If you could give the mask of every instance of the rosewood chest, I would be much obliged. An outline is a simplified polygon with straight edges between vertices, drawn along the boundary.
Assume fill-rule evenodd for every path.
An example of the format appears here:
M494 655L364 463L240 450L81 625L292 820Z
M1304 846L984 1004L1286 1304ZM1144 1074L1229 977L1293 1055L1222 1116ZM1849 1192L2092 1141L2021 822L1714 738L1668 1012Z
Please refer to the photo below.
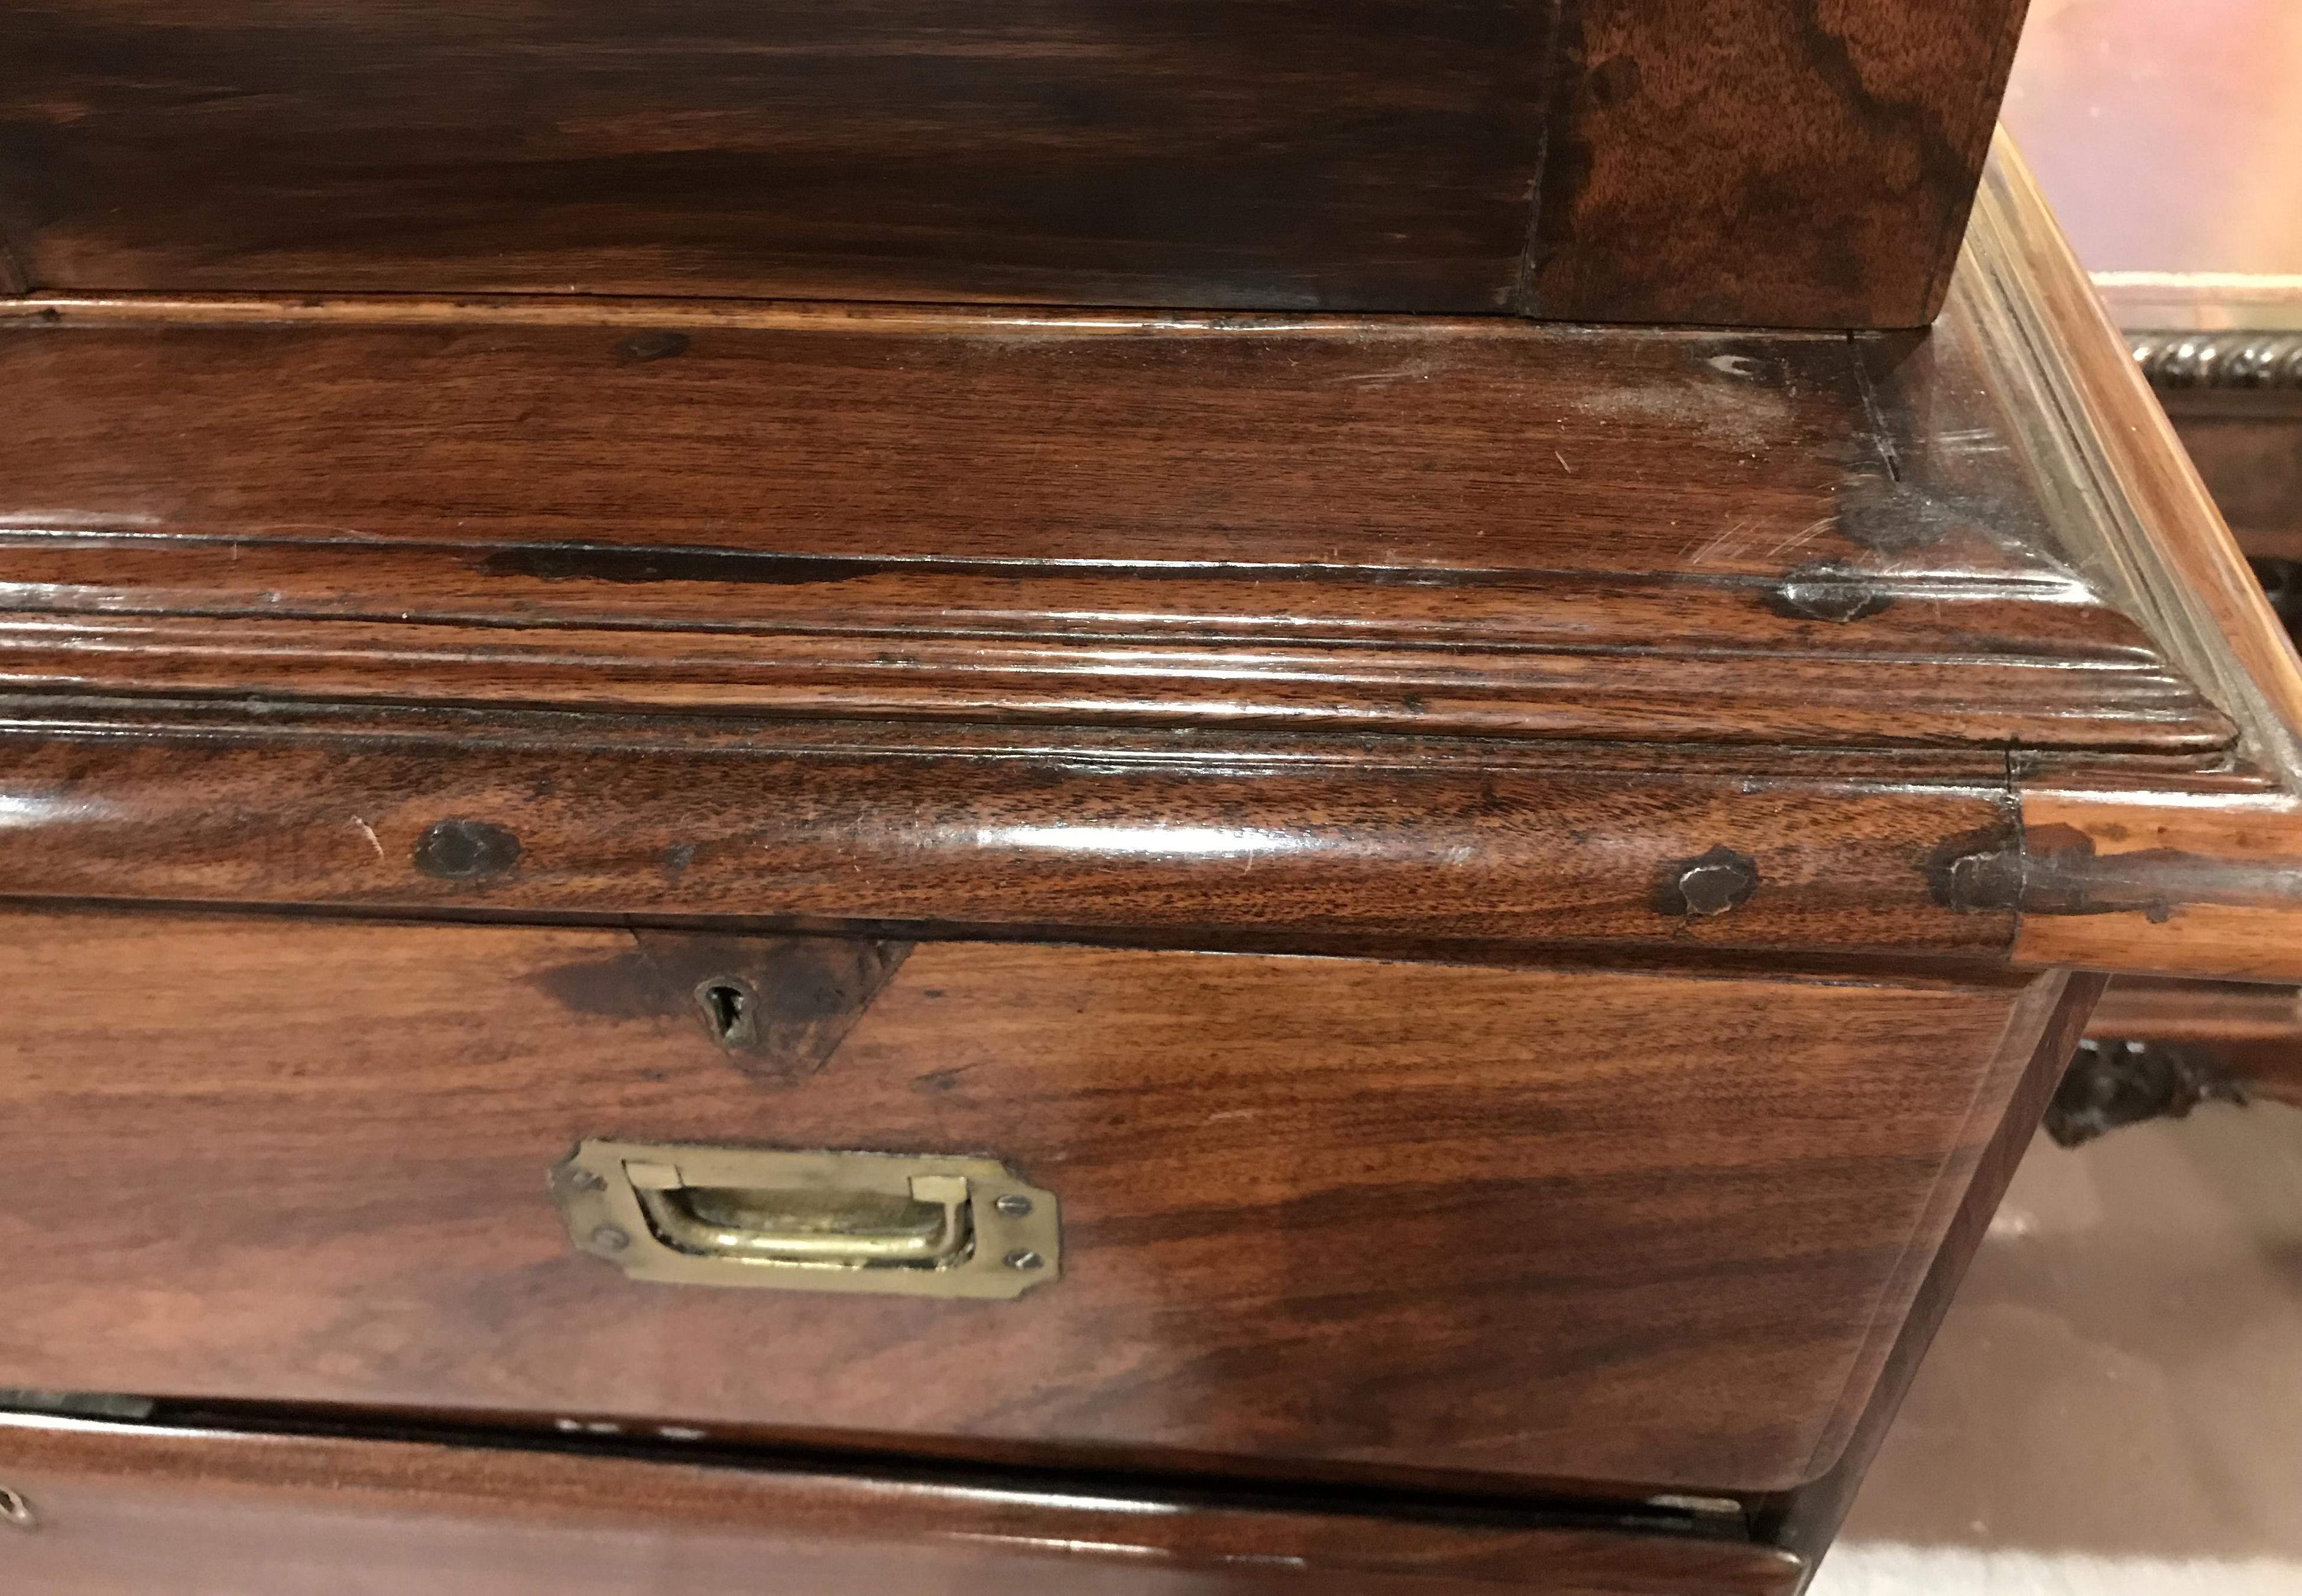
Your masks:
M1869 4L1832 26L1736 4L956 10L922 0L767 18L699 2L636 21L594 8L297 7L231 22L181 4L0 5L21 70L0 91L0 211L23 290L0 300L0 1567L26 1592L854 1592L1791 1593L1809 1576L2110 970L2295 978L2302 673L2010 147L1977 173L2017 6Z

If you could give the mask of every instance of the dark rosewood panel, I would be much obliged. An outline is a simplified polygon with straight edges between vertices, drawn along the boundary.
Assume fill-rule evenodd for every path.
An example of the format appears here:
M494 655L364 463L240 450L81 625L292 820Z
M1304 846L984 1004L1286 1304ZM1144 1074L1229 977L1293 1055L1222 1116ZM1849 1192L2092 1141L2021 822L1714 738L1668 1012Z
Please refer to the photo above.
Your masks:
M1350 1466L1367 1477L1567 1478L1703 1491L1792 1485L1827 1467L1979 1147L2062 986L2060 977L1988 985L1698 979L1335 960L922 942L875 987L843 987L845 1031L792 1069L761 1070L709 1031L689 988L697 951L607 930L386 926L69 914L0 924L0 982L15 995L0 1056L0 1146L15 1192L0 1218L0 1385L586 1415L850 1433L909 1446L1221 1457L1269 1473ZM636 1282L571 1246L544 1175L581 1138L992 1155L1057 1196L1063 1277L1006 1303L705 1289ZM727 953L771 1025L824 1002L804 942Z
M1172 0L1168 4L874 0L801 6L690 0L634 7L608 0L247 8L172 0L13 0L0 10L0 196L36 286L117 289L477 290L1498 311L1516 294L1539 154L1553 0Z
M1015 567L1055 561L1472 571L1770 578L1819 560L1906 575L2052 577L2000 398L1964 343L1947 371L1898 403L1880 400L1847 338L1637 330L1575 331L1465 318L1227 317L867 307L249 299L48 298L0 304L0 373L24 399L0 480L14 525L229 537L712 549L885 561L928 559ZM1927 523L1897 526L1890 468L1933 432L1981 429L1963 450L1991 474ZM1915 349L1899 339L1880 359L1891 366ZM539 575L583 575L574 556Z
M979 1473L838 1474L804 1466L692 1463L416 1441L173 1429L0 1415L0 1486L19 1494L33 1527L21 1533L0 1520L0 1541L15 1589L61 1596L300 1596L348 1584L372 1596L755 1596L765 1588L806 1596L931 1591L942 1596L1270 1596L1315 1588L1345 1596L1460 1596L1506 1591L1533 1596L1789 1596L1802 1572L1798 1558L1737 1540L1666 1533L1667 1513L1629 1522L1493 1510L1403 1516L1222 1497L1075 1475L1059 1483Z
M1571 319L1748 322L1795 326L1920 326L1939 310L2025 10L2023 0L1566 0L1556 104L1530 271L1529 306L1539 315Z
M2099 975L2079 973L2071 978L2054 1017L2040 1033L2029 1058L2018 1066L2019 1079L1979 1156L1953 1201L1955 1210L1905 1318L1894 1331L1869 1401L1847 1438L1841 1456L1830 1471L1798 1491L1752 1503L1753 1522L1766 1539L1819 1561L1835 1538L1977 1251L2079 1040L2089 1012L2106 983Z
M2016 903L1946 897L1937 866L1964 850L2009 848L2016 815L1999 756L1966 769L1752 756L1665 766L1654 749L1575 750L1571 759L1433 740L1353 741L966 730L492 714L303 716L285 708L19 702L0 724L0 890L16 897L317 906L426 914L631 916L1013 934L1089 933L1105 939L1313 947L1335 937L1436 951L1486 943L1610 943L1670 955L1723 950L2000 959L2012 942ZM1680 883L1722 850L1735 890L1691 899Z
M2011 152L1992 169L1945 318L1922 336L1564 330L1467 318L1273 317L651 301L34 298L0 305L0 365L26 417L0 474L0 647L6 886L16 896L668 920L1321 950L1575 943L1843 958L1896 953L2280 977L2302 870L2289 780L2302 771L2302 675L2245 566ZM518 839L489 868L425 869L434 836L477 826ZM1732 856L1730 891L1687 891L1717 850Z
M12 0L0 10L0 219L34 288L586 292L1541 314L1554 318L1836 327L1920 325L1933 315L2003 82L2021 0L1869 0L1853 6L1733 0L1257 0L962 5L952 0L877 0L811 9L687 0L636 10L600 1L237 9L176 0Z
M1465 322L1148 323L1138 317L618 306L598 325L515 309L360 302L336 306L42 304L0 323L0 378L25 404L0 480L0 681L19 690L189 693L714 713L1283 727L1319 731L1785 743L2102 747L2214 757L2230 731L2133 624L2072 582L1967 327L1928 341L1556 331Z

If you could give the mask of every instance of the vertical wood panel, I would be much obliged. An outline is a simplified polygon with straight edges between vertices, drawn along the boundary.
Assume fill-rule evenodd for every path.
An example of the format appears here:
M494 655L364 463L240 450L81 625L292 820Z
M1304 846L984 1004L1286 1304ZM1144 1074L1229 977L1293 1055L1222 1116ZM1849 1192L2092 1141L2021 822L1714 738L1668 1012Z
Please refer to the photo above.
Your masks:
M30 278L53 289L601 292L1531 314L1557 318L1811 326L1915 325L1931 317L1980 163L2023 0L863 0L815 8L687 0L634 9L603 0L201 7L184 0L6 0L0 4L0 221L24 239Z
M1540 316L1570 319L1755 323L1795 326L1918 326L1938 310L2022 19L2021 0L1568 0L1527 308Z
M757 5L743 0L569 0L201 5L188 0L8 0L0 5L0 214L22 229L42 285L71 289L489 290L1498 311L1514 289L1537 153L1552 0L844 0L836 5Z

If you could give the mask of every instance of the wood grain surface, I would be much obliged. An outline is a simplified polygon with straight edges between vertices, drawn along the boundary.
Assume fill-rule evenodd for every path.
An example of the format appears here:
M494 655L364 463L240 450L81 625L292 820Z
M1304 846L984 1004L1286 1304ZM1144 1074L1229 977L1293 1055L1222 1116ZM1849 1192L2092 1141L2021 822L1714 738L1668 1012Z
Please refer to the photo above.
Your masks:
M915 946L812 1074L768 1078L729 1057L646 946L622 932L71 915L11 919L0 938L0 978L16 995L0 1053L0 1139L17 1191L0 1220L0 1385L740 1424L930 1449L995 1442L1022 1454L1218 1457L1276 1474L1321 1465L1383 1477L1560 1478L1708 1491L1787 1487L1826 1469L1949 1216L1944 1205L2002 1112L2006 1058L2028 1058L2059 983L1959 986L1855 980L1732 979L950 943ZM1014 1303L704 1289L640 1284L570 1247L544 1173L583 1138L996 1155L1059 1197L1064 1277Z
M36 1528L0 1532L13 1588L44 1596L302 1596L323 1587L381 1596L750 1596L766 1577L789 1596L847 1596L925 1589L954 1596L1257 1596L1315 1589L1354 1596L1424 1596L1506 1590L1542 1596L1785 1596L1798 1583L1799 1560L1744 1541L1612 1527L1603 1518L1497 1510L1392 1516L1072 1477L1060 1485L983 1472L878 1475L333 1436L196 1431L0 1415L0 1482L28 1501Z
M1069 935L1206 946L1604 945L1657 953L2002 959L2057 900L2032 879L2024 793L2131 791L2238 826L2289 767L2302 676L2012 154L1995 168L1944 319L1924 337L1566 331L1473 321L657 302L38 297L0 307L0 368L29 399L23 446L0 462L0 663L4 879L13 896L518 916L614 916L888 934ZM2088 952L2114 920L2037 930L2020 956L2230 974L2232 953L2188 936L2182 883L2159 885L2177 929ZM1690 913L1677 878L1718 848L1738 856L1746 890ZM429 869L436 838L506 835L463 869Z
M1966 1175L1954 1213L1907 1313L1897 1328L1869 1399L1830 1471L1797 1491L1749 1503L1753 1525L1763 1539L1810 1560L1809 1580L1836 1536L1974 1257L1981 1246L2023 1155L2037 1140L2037 1129L2079 1041L2088 1015L2107 981L2102 975L2082 971L2070 976L2051 1019L2037 1037L2035 1048L2017 1070L2012 1091L1999 1111L1995 1130Z
M2291 931L2302 905L2302 807L2283 793L2205 805L2182 795L2041 790L2024 793L2024 903L2013 951L2019 962L2268 981L2302 979L2302 951Z
M1936 316L2026 8L2023 0L1869 0L1851 5L1768 0L1566 0L1558 88L1531 262L1530 305L1539 314L1572 319L1757 323L1794 326L1921 326Z
M868 0L835 8L765 9L728 0L676 0L639 13L593 0L542 7L412 0L358 8L297 7L247 16L171 0L13 1L0 13L0 41L17 67L0 108L0 181L33 282L48 287L646 292L1479 311L1503 309L1515 290L1540 141L1550 0L1476 0L1435 10L1399 0L1066 5L1035 0L986 10L938 0Z
M2022 0L1868 0L1855 5L1720 0L1473 0L1437 8L1395 1L961 5L947 0L880 0L804 13L686 0L634 13L601 4L281 7L248 17L171 0L12 0L0 10L0 48L19 69L0 89L0 223L34 288L585 292L1534 314L1580 320L1690 320L1755 325L1917 326L1932 318L2004 81Z
M1999 960L2012 941L2016 904L1945 895L1937 865L1962 850L2003 848L2017 819L2000 759L1964 775L1818 761L1784 770L1780 753L1677 762L1638 745L1509 760L1488 747L1401 739L1387 744L957 730L937 738L886 727L423 715L303 719L284 707L111 705L18 703L0 727L0 881L9 897L320 907L381 913L724 921L890 934L1061 936L1315 949L1332 937L1373 940L1434 954L1469 944L1589 944L1683 958L1715 951ZM1752 890L1697 914L1674 886L1715 848L1740 856ZM442 855L441 839L479 842L462 861Z
M141 692L726 713L1290 727L1525 737L2102 748L2212 756L2231 730L2130 622L2072 583L1994 395L1973 393L1983 357L1954 332L1920 353L1821 338L1585 333L1461 323L1172 325L1114 317L784 312L647 326L495 322L495 307L340 306L335 315L195 322L199 307L38 302L0 328L0 379L27 400L21 444L1 464L0 678L26 691Z
M2088 1037L2103 1040L2129 1039L2205 1044L2276 1044L2302 1062L2302 990L2292 986L2247 982L2195 981L2164 978L2123 977L2112 981L2088 1023Z

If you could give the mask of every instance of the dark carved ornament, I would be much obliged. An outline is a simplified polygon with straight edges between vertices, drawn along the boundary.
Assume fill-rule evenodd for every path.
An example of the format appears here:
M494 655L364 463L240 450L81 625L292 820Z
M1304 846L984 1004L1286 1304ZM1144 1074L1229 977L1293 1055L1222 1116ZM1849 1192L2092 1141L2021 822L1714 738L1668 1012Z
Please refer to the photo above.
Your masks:
M2163 390L2197 389L2245 390L2275 389L2302 391L2302 332L2235 331L2223 332L2141 332L2128 334L2131 353L2154 387Z
M2080 1045L2045 1115L2045 1128L2058 1145L2072 1148L2123 1126L2159 1118L2183 1118L2202 1103L2218 1101L2243 1105L2249 1100L2245 1082L2226 1072L2211 1051L2155 1042L2088 1039Z

